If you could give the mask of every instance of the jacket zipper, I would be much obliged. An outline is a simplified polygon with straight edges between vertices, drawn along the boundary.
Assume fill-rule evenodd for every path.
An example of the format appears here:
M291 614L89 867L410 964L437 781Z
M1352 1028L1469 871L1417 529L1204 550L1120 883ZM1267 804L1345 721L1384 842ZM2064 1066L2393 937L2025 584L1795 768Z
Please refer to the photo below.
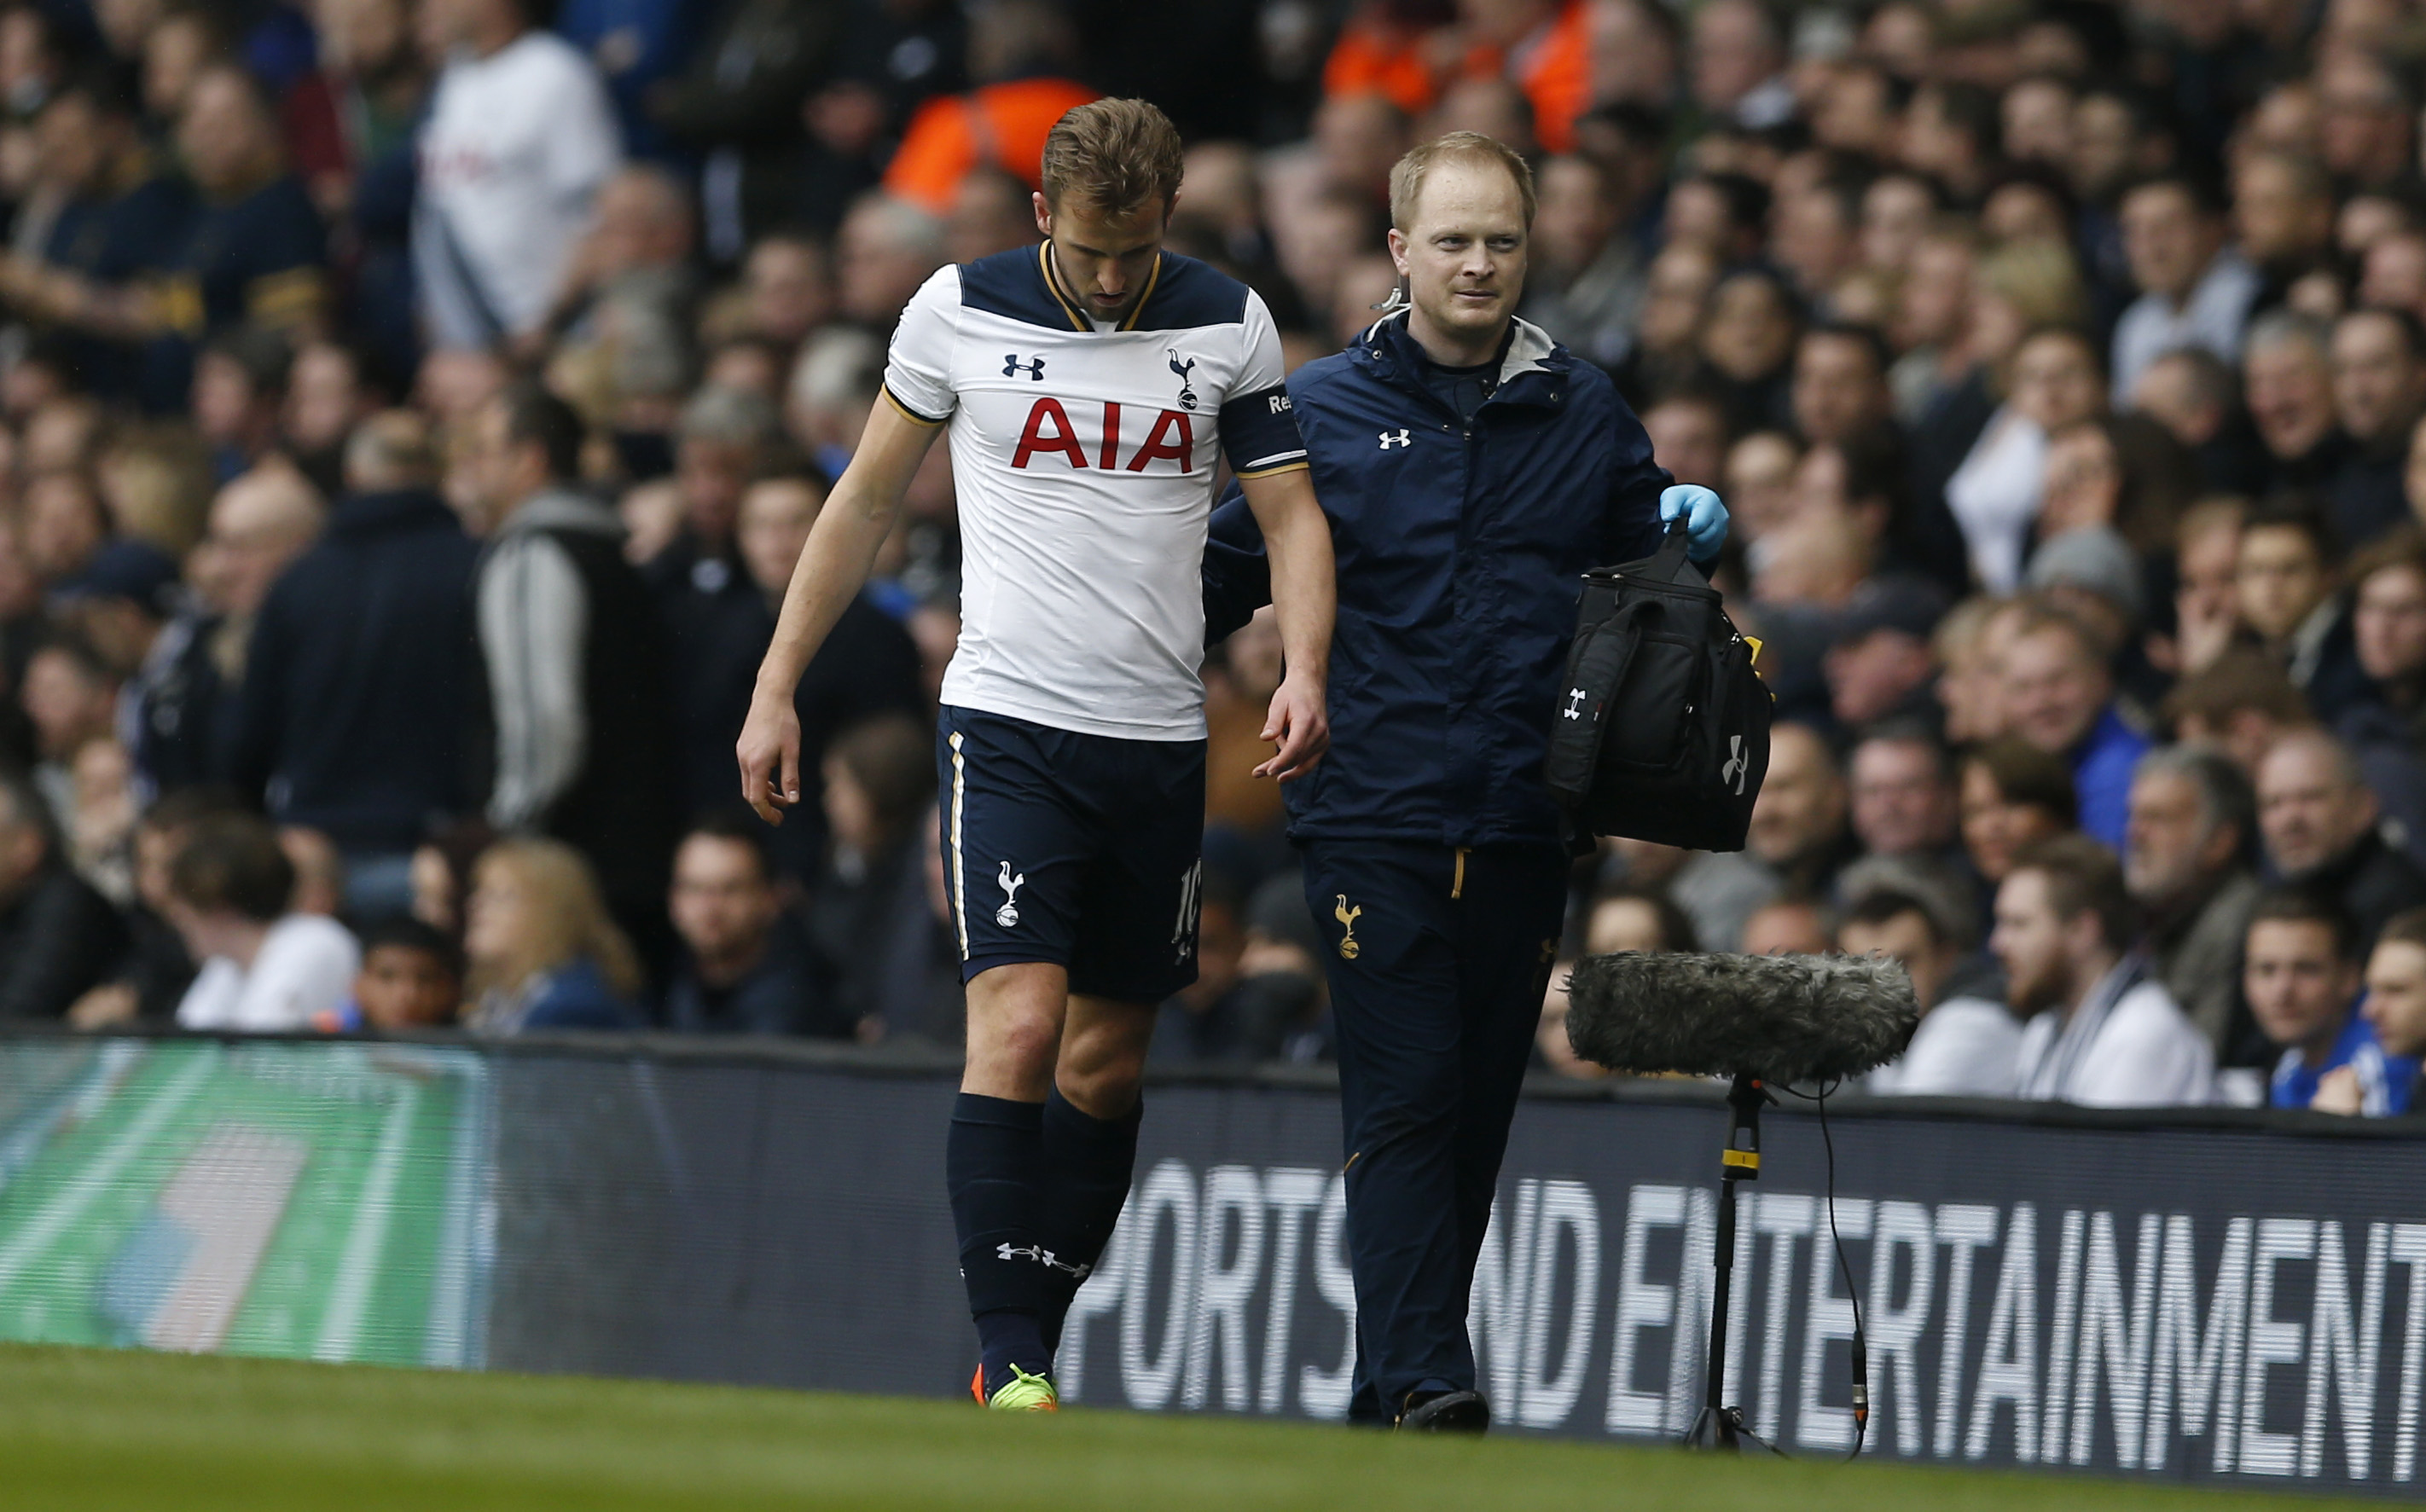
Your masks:
M1461 846L1454 849L1454 869L1450 897L1452 901L1462 899L1467 859L1471 848Z

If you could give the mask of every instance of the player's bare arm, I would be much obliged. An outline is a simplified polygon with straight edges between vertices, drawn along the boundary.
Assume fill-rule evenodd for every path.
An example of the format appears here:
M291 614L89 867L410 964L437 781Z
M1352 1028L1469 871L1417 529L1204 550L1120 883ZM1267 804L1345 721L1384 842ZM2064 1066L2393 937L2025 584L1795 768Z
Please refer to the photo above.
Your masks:
M1271 594L1285 650L1285 677L1272 698L1262 737L1279 745L1274 757L1255 768L1254 775L1288 781L1311 772L1329 746L1325 683L1336 604L1334 554L1330 528L1316 497L1308 468L1297 467L1240 479L1241 490L1266 539L1271 575Z
M801 732L793 700L802 673L840 617L865 585L875 556L890 531L910 483L943 426L912 420L885 396L879 396L853 458L821 510L793 573L736 747L743 797L764 821L780 825L783 811L800 802Z

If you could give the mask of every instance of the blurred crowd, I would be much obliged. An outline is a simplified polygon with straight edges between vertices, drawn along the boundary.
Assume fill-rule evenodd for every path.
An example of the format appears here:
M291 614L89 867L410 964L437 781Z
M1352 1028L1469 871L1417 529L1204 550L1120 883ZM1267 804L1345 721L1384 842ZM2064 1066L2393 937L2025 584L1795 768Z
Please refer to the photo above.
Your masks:
M1568 955L1625 948L1888 951L1910 964L1929 1013L1913 1051L1873 1090L2404 1110L2426 1036L2426 9L2411 0L1170 0L1150 8L1083 0L38 0L0 15L0 1017L265 1030L646 1028L957 1043L961 994L941 894L929 716L957 634L958 532L948 457L932 451L875 576L802 683L803 804L775 831L736 812L733 744L793 560L864 425L900 308L935 266L1031 243L1038 153L1061 111L1108 91L1155 99L1191 143L1169 245L1247 280L1276 314L1292 366L1337 349L1390 294L1385 180L1407 146L1453 128L1487 132L1533 159L1541 190L1523 314L1614 376L1678 479L1720 489L1736 523L1718 578L1779 702L1771 766L1745 853L1698 856L1614 842L1577 867ZM1155 1054L1172 1064L1321 1060L1331 1053L1321 969L1257 738L1281 656L1268 618L1214 649L1202 980L1164 1008ZM1566 1050L1556 972L1539 1040L1545 1071L1588 1075Z

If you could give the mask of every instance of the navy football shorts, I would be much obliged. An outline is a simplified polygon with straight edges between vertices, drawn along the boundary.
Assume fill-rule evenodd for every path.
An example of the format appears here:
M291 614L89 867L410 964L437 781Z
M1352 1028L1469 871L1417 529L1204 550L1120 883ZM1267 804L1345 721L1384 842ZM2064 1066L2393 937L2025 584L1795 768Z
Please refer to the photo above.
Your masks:
M1023 961L1065 965L1072 992L1143 1005L1156 1005L1196 981L1205 797L1205 742L1128 740L1064 731L1005 716L946 706L939 713L938 744L943 861L964 982L992 967Z

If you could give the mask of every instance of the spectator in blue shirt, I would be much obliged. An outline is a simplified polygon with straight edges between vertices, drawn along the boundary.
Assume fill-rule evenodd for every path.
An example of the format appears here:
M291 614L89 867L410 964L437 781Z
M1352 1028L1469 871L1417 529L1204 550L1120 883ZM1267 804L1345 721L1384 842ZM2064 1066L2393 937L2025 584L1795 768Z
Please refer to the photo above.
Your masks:
M2066 759L2072 766L2081 830L2118 851L2125 842L2132 772L2153 741L2124 716L2116 703L2108 651L2078 619L2049 604L2028 608L2004 655L2002 676L2010 731L2039 750Z
M2361 964L2357 928L2337 903L2321 894L2289 888L2267 894L2253 912L2244 941L2243 989L2254 1019L2280 1054L2271 1075L2268 1102L2278 1109L2318 1106L2320 1089L2330 1076L2337 1084L2334 1105L2356 1100L2347 1111L2377 1116L2406 1112L2418 1063L2387 1055L2369 1021L2357 1011Z

